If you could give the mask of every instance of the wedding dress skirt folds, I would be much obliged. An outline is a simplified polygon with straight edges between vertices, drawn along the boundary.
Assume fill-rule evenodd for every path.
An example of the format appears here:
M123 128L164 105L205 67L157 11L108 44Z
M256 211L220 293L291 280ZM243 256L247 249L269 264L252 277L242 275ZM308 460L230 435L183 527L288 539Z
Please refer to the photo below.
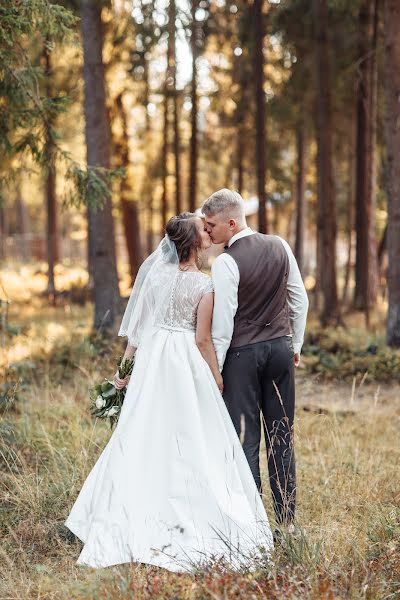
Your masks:
M165 326L154 329L140 345L118 423L106 446L85 481L65 524L85 544L76 563L98 568L122 563L137 562L160 566L172 571L190 571L211 559L224 558L233 568L243 566L260 553L269 554L273 544L267 517L240 443L216 383L196 344L194 331L182 328Z

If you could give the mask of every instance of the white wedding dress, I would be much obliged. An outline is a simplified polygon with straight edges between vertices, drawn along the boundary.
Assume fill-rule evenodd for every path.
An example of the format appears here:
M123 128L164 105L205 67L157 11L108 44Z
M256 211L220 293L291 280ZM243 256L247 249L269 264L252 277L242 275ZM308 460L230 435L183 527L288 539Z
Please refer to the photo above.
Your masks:
M84 544L77 563L99 568L127 562L137 562L155 565L174 571L189 571L213 559L226 560L232 568L249 566L260 553L268 556L273 546L272 536L265 511L239 440L211 371L195 343L196 310L202 295L212 291L212 281L208 276L199 272L170 271L166 266L162 275L165 285L172 283L170 296L163 317L141 341L137 350L135 363L118 423L106 446L85 481L65 524Z

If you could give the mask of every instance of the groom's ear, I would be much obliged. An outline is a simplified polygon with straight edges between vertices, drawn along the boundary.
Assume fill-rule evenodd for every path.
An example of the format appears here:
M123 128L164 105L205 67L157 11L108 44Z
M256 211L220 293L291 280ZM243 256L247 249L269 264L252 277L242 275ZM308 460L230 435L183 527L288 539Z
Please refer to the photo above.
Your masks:
M237 223L235 219L229 219L229 228L232 230L236 228Z

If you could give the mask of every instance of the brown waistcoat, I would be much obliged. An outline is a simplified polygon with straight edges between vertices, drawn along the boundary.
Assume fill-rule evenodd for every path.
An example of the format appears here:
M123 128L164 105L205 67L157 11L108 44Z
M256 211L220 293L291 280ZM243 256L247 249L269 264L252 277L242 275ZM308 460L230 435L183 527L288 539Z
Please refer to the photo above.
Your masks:
M287 253L282 243L276 236L255 233L236 240L226 251L236 262L239 270L240 278L238 290L238 307L234 321L234 330L230 347L234 348L258 342L271 340L291 333L287 300L287 281L289 270L289 261Z

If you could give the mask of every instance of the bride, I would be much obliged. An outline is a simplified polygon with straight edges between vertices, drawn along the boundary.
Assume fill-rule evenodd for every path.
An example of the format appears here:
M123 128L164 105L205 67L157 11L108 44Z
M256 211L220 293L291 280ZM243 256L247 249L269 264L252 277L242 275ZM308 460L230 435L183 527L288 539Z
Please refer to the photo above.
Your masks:
M201 252L212 244L202 220L191 213L184 213L168 221L165 236L154 253L147 258L140 269L118 333L128 338L124 359L135 355L135 365L129 381L113 376L116 387L128 387L116 428L83 485L65 524L85 544L76 563L98 568L129 562L147 563L175 571L190 571L213 560L219 560L233 568L250 567L255 558L268 555L273 547L272 536L265 511L239 440L222 398L223 384L211 338L213 303L213 281L198 268Z

